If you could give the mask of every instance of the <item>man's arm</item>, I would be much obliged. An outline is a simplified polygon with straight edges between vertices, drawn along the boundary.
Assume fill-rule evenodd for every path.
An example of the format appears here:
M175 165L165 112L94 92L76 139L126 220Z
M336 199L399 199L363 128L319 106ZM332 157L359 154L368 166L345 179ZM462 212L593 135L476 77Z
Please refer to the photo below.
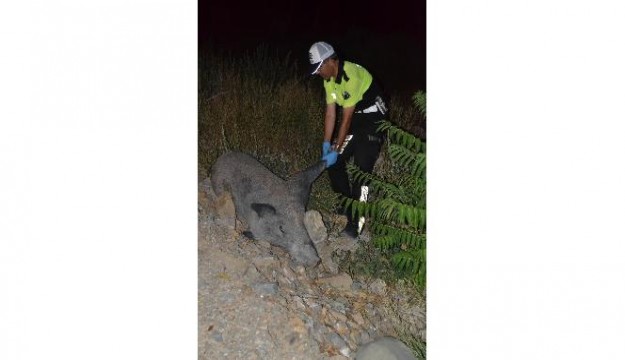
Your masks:
M356 106L351 106L353 107L343 108L343 113L342 120L337 139L335 146L335 149L338 151L345 140L347 133L351 123L353 114Z
M335 124L336 122L336 103L327 104L325 116L324 138L324 142L325 141L331 142Z

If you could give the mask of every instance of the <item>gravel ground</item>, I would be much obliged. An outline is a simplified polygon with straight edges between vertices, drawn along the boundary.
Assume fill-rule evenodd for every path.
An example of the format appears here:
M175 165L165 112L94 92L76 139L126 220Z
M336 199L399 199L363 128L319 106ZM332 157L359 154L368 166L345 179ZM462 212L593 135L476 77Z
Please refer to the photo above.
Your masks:
M200 231L199 263L199 359L323 359L316 342L312 341L307 335L305 327L297 327L298 323L276 299L272 292L276 288L254 289L247 280L253 280L257 274L253 273L244 261L224 251L223 244L229 244L231 248L237 248L229 234L225 236L224 231L216 231L207 236Z
M358 244L352 240L329 238L326 233L322 243L316 242L318 249L325 244L320 253L322 264L312 270L294 266L286 252L263 241L251 241L241 234L240 224L235 222L231 203L216 200L205 182L200 183L199 201L198 246L198 359L275 359L324 360L353 359L359 347L383 336L398 337L398 326L425 339L425 312L420 306L408 306L405 294L390 294L385 284L378 279L369 283L360 282L339 271L330 254L338 249L349 250ZM325 227L318 222L319 231L325 232Z

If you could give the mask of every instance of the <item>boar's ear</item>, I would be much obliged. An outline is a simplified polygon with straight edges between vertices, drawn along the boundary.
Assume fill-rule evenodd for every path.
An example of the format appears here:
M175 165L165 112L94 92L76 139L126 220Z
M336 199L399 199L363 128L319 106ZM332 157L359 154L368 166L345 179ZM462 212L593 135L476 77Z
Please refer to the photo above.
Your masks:
M288 181L288 185L290 189L295 192L297 198L301 199L305 206L308 201L309 194L310 192L310 188L312 184L317 178L326 168L326 161L320 161L315 164L311 166L303 171L292 176Z
M276 209L271 205L264 203L255 203L251 204L252 209L257 213L259 217L267 216L268 215L275 215L276 213Z

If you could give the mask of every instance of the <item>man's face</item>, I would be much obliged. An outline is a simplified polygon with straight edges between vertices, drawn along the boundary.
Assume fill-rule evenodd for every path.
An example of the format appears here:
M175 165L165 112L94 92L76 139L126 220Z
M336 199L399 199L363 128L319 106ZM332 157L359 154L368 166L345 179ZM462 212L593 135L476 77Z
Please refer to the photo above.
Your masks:
M331 59L327 59L322 62L322 63L318 70L317 70L316 74L323 78L324 80L328 80L333 74L332 67L332 61Z

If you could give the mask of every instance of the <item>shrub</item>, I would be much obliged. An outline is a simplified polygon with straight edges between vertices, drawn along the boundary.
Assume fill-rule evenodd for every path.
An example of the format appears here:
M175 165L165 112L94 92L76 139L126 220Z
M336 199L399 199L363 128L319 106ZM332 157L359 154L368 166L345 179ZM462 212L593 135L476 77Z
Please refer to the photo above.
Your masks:
M391 161L391 170L383 176L364 173L352 164L348 165L348 171L351 177L369 186L372 200L366 203L347 198L342 200L351 210L354 216L363 216L368 219L369 228L373 236L374 244L388 253L399 277L407 277L412 280L420 287L425 287L426 278L426 144L414 135L385 120L379 128L387 133L388 145L386 150ZM421 114L425 117L425 92L417 92L413 98L415 105Z

